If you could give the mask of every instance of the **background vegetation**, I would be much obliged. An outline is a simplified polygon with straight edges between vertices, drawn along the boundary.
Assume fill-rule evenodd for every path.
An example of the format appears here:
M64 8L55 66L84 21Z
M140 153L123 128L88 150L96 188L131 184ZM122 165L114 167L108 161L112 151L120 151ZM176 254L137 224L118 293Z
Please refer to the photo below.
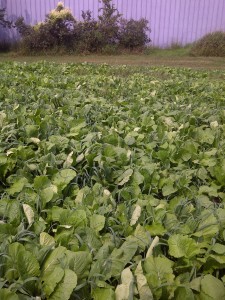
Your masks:
M25 24L24 19L20 17L16 22L16 26L22 38L21 45L21 49L26 53L36 53L42 51L47 51L52 50L59 51L84 53L95 52L111 53L116 51L120 48L132 50L138 48L142 48L151 41L149 40L147 33L149 29L147 20L141 19L138 21L131 19L129 20L123 19L121 15L111 2L111 0L102 0L102 8L99 9L99 14L97 20L93 19L90 11L82 12L82 22L77 22L69 9L64 7L62 2L58 3L57 7L48 14L44 22L36 24L35 26Z
M193 45L190 52L191 55L200 56L214 56L225 57L225 32L219 31L217 32L210 33L204 36L195 43Z
M0 9L0 27L9 28L16 27L21 37L19 44L15 43L13 48L24 54L52 54L58 53L63 54L67 53L72 54L86 54L90 53L113 54L120 54L124 52L151 54L158 54L160 49L151 47L148 35L149 28L147 19L133 20L135 19L124 19L111 0L102 0L102 6L99 10L99 14L97 19L93 19L91 11L82 11L82 21L77 21L74 17L69 9L64 7L63 3L59 2L56 8L51 11L46 17L45 21L32 26L25 23L24 18L20 18L13 24L5 18L5 9ZM225 57L225 32L220 31L207 34L191 45L181 45L177 43L172 43L168 50L176 56L210 56ZM10 42L3 38L0 42L0 51L6 51L10 50Z

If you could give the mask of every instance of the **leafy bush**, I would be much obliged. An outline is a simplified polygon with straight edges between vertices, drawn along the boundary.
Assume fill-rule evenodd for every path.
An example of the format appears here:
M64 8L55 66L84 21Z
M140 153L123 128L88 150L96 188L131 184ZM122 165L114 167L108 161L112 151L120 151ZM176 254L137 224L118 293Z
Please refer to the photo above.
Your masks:
M77 23L74 29L75 47L77 52L95 52L102 48L104 44L104 40L102 32L100 31L98 22L92 18L91 12L89 10L85 12L83 10L82 15L82 17L83 21Z
M56 8L49 13L46 17L45 21L32 26L25 24L23 18L18 19L15 24L18 30L22 37L22 47L24 50L33 51L48 50L48 49L64 47L70 49L73 45L73 32L74 26L76 22L72 14L69 9L65 8L61 2L59 2Z
M99 9L100 13L102 10L102 14L98 16L99 22L99 29L102 33L103 37L104 37L105 45L111 45L117 43L120 25L120 19L121 15L115 7L111 2L111 0L102 0L103 6L103 7Z
M217 32L210 33L204 36L194 44L190 51L191 54L197 56L217 56L224 57L225 55L225 32L219 31Z
M111 52L116 53L118 46L131 49L143 46L150 41L146 33L148 29L147 25L148 21L144 19L138 21L121 19L121 15L112 3L112 0L102 0L102 8L99 9L99 14L97 20L93 19L92 15L90 11L82 12L82 22L77 22L69 9L64 7L63 3L59 2L56 8L47 15L45 21L34 26L26 25L23 18L19 18L16 23L16 26L22 38L21 47L25 52L36 52L62 48L68 51L85 52L101 52L106 53Z
M121 19L120 25L119 36L119 44L125 48L129 48L132 49L138 47L143 47L143 46L151 41L146 33L147 30L149 30L148 26L148 21L145 19L136 20L130 19L131 20Z

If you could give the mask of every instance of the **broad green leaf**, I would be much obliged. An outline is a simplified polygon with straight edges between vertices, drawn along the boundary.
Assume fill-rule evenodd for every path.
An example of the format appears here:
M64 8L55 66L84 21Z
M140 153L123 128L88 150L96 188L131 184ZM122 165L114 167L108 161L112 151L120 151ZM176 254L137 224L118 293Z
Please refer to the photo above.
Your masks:
M77 275L72 271L68 269L65 269L65 271L63 279L57 284L56 288L52 294L50 295L49 300L61 300L59 299L67 300L69 299L71 295L77 284Z
M69 212L69 210L64 209L60 207L54 206L53 206L50 212L51 214L51 220L56 222L60 222L59 221L61 217L61 216L66 214L66 218L68 216Z
M118 185L121 186L128 182L133 173L133 170L131 169L127 169L117 180Z
M55 266L55 268L51 271L53 272L48 272L47 275L42 277L43 285L44 292L45 292L47 296L49 296L53 293L56 288L57 285L61 282L63 278L65 273L63 269L61 267L57 266Z
M174 235L170 236L168 240L169 250L170 255L177 258L183 257L187 258L191 258L194 256L195 256L200 253L200 249L196 242L191 238L190 238L187 236L179 234Z
M223 184L225 180L225 159L223 159L222 162L219 163L221 164L214 166L213 170L213 174L216 178L218 180L219 184Z
M85 277L85 272L89 271L90 265L92 261L92 257L90 253L86 251L81 251L73 252L68 250L67 249L66 254L68 261L69 268L75 272L77 275L79 280Z
M70 169L64 169L60 171L53 176L52 183L57 186L59 190L63 190L74 178L76 176L76 172L74 170Z
M39 127L36 125L26 125L25 128L25 130L27 137L31 138L32 137L37 137L38 133L38 131Z
M49 187L45 188L40 191L40 196L44 204L45 204L51 201L52 200L54 195L57 194L58 189L56 185L50 185Z
M197 277L195 278L189 283L189 287L195 291L200 292L201 286L201 277Z
M134 235L126 239L128 240L132 240L136 243L137 243L139 247L144 251L149 244L150 240L150 235L146 229L145 231L145 228L139 224L138 224L134 232Z
M130 270L130 268L127 268L123 270L121 274L121 280L122 284L118 285L115 291L115 296L116 300L132 300L134 295L134 285L133 287L134 282L134 278L132 273Z
M225 256L223 255L216 255L210 254L208 258L212 259L219 263L221 268L225 266Z
M132 258L137 250L138 245L136 244L131 240L132 241L125 241L119 249L115 248L111 254L111 256L110 258L112 262L111 275L113 276L117 276L121 273L125 266Z
M219 230L219 226L217 218L213 215L213 213L207 210L202 210L201 215L200 213L199 220L200 220L198 223L199 225L195 233L192 234L197 237L201 237L203 236L208 238L212 238Z
M55 243L55 242L54 238L47 233L46 232L42 232L40 235L40 245L44 246L48 246L56 244Z
M8 190L9 195L13 195L22 191L24 187L28 182L27 178L23 177L24 178L21 178L14 182L13 184Z
M146 225L145 227L151 235L152 236L156 236L156 235L160 236L164 235L167 231L166 227L165 229L164 226L160 223L153 223L150 225Z
M51 184L51 182L48 177L49 176L42 175L40 176L36 176L34 180L34 188L37 190L41 190L47 187Z
M186 299L191 300L195 300L194 294L193 293L191 289L187 287L178 287L175 292L174 299L179 300L184 300Z
M87 223L87 216L85 211L83 210L70 211L68 210L66 211L65 209L64 214L61 215L59 220L60 224L65 225L72 225L75 227L85 227Z
M223 226L225 225L225 208L218 208L217 211L217 216L218 220L222 227Z
M66 248L61 246L58 247L50 252L48 256L44 262L44 263L42 266L41 273L42 271L42 276L46 276L54 270L54 268L60 264L60 260L65 256Z
M38 277L40 274L40 267L38 261L34 255L30 252L25 250L20 250L17 255L18 265L18 271L20 275L21 278L26 279L32 277Z
M171 285L174 281L174 276L172 267L174 263L165 257L156 257L150 256L144 260L144 272L151 290L152 290L154 298L159 299L161 299L160 298L162 294L162 285Z
M101 231L104 228L105 224L105 217L101 215L93 214L90 218L90 227L97 232Z
M213 251L218 254L225 255L225 245L224 245L217 243L212 247L212 251Z
M126 137L124 139L125 143L130 146L134 144L136 141L134 136L130 133L128 133Z
M65 258L66 248L60 246L55 249L51 251L45 260L42 266L41 271L41 278L44 283L43 285L46 293L48 295L52 294L54 290L55 290L58 283L62 280L64 275L64 271L61 267L61 261Z
M93 300L115 300L115 293L112 288L95 288L93 292Z
M213 144L215 136L214 137L214 133L212 129L207 128L204 130L199 128L196 130L198 141L203 144L204 143L211 144L209 145Z
M177 191L177 187L176 189L172 183L171 184L167 184L163 186L162 191L164 197L165 195L165 197L170 195L176 192Z
M202 186L199 189L199 194L209 194L207 195L212 196L217 197L218 195L218 187L214 186L204 186L206 185Z
M89 274L89 278L97 277L95 275L100 273L105 276L105 279L110 277L111 276L109 273L112 265L110 260L107 258L109 258L112 251L115 247L115 244L109 241L107 242L105 242L99 249L97 253L94 257L94 261L91 266L91 268Z
M86 235L85 240L87 244L92 250L95 249L97 250L98 249L102 246L102 243L100 238L98 234L91 228L87 227L85 229L85 233ZM81 227L85 227L86 226L83 226Z
M2 288L1 290L0 288L0 299L5 300L19 300L19 299L18 295L14 292L13 292L6 288Z
M0 216L3 217L7 217L8 221L8 223L12 223L14 226L19 225L21 218L21 212L20 205L19 201L10 199L1 199L0 204Z
M8 246L8 254L7 252L8 257L5 266L5 277L10 281L13 279L18 279L19 275L18 258L18 253L23 252L25 252L24 246L21 244L17 242L13 243Z
M137 170L135 170L133 176L133 181L139 185L143 183L144 181L144 176ZM129 154L131 155L131 150Z
M225 299L225 288L223 282L218 279L215 277L209 274L207 275L203 276L205 277L201 280L201 286L200 299L203 300L207 299L212 300L214 300Z

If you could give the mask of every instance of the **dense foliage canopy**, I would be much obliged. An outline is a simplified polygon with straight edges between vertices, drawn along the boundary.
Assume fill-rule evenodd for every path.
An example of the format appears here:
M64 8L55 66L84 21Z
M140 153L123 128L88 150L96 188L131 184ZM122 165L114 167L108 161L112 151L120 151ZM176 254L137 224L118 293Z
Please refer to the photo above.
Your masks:
M44 299L93 299L97 300L114 299L225 299L224 281L225 251L225 101L225 82L210 79L207 73L188 69L111 67L104 65L97 66L86 64L53 64L43 62L35 64L1 63L0 100L0 242L0 284L0 299L30 299L35 296Z

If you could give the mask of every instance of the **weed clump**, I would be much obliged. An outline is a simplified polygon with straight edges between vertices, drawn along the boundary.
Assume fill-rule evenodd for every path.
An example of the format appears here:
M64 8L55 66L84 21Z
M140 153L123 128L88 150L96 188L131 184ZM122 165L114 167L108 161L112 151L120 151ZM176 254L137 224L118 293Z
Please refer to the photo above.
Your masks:
M207 34L200 39L195 43L193 45L190 51L190 54L196 56L210 56L225 57L225 32L219 31Z

